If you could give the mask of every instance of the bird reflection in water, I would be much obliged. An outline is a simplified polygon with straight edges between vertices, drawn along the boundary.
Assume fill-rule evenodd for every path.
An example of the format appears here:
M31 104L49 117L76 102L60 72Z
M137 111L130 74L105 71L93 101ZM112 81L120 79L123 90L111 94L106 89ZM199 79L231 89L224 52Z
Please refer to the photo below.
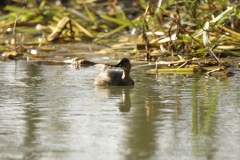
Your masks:
M133 87L134 86L120 86L122 87L110 86L107 87L103 86L96 86L96 88L99 92L100 93L104 96L104 98L116 99L116 97L118 98L122 97L122 100L118 103L119 111L122 112L129 112L131 107L131 103L130 92Z

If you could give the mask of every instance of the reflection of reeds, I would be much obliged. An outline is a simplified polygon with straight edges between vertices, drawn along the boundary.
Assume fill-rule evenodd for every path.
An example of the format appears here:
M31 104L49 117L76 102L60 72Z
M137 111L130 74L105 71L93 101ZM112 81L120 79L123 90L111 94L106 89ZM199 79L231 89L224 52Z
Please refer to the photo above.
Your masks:
M155 113L154 107L155 108L153 104L150 104L153 102L146 100L145 103L146 113L146 117L147 121L151 120L152 116L153 118Z

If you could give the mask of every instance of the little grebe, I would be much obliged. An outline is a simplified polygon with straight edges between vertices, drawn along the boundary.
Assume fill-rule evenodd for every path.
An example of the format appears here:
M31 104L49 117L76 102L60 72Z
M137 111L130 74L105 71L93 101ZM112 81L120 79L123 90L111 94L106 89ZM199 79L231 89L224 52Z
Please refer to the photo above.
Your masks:
M99 74L95 79L94 84L94 85L99 86L129 86L134 85L134 82L130 76L131 64L128 58L124 58L114 67L118 67L122 68L122 70L116 69L107 69Z

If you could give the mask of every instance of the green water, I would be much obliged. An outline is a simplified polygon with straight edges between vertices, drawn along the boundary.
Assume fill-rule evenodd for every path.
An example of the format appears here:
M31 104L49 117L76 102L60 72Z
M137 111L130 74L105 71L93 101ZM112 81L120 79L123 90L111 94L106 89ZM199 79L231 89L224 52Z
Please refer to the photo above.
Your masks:
M199 76L190 76L169 74L159 75L147 75L144 69L133 69L131 74L136 84L133 88L125 87L111 87L97 88L93 86L93 80L99 72L94 66L77 69L68 65L62 66L39 66L30 64L24 61L18 61L16 69L14 62L0 62L0 159L29 159L33 160L44 159L70 159L91 159L132 160L147 159L151 160L162 159L186 160L203 159L240 159L240 153L240 83L240 73L236 72L235 76L223 81Z

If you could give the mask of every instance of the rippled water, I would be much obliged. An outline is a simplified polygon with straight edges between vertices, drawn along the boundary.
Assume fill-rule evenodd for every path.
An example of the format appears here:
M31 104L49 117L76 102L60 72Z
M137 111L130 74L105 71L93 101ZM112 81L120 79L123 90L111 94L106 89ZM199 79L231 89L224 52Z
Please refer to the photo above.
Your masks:
M143 69L132 69L132 76L136 83L135 87L109 87L97 88L93 86L93 79L99 72L93 66L76 69L70 66L38 66L19 61L16 68L14 62L4 62L0 63L0 148L0 159L81 159L101 159L127 160L148 159L152 160L161 159L190 159L240 159L240 73L236 72L235 76L223 81L213 79L202 76L187 77L183 75L147 75Z

